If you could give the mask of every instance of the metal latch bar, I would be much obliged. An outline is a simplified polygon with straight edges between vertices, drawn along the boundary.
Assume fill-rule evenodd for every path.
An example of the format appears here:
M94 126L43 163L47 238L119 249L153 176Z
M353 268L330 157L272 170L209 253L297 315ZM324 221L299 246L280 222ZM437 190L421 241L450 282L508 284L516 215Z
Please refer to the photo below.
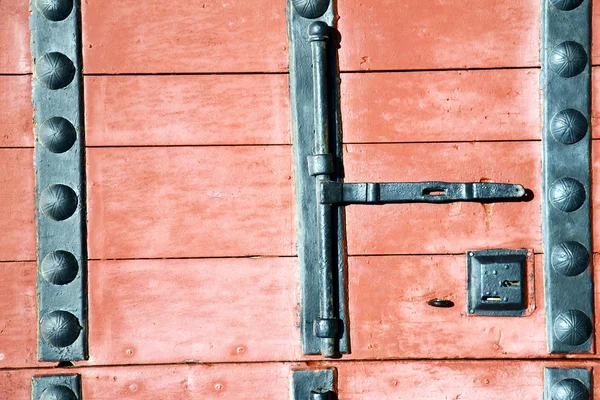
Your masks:
M522 198L527 194L523 185L486 182L457 183L439 182L408 182L386 183L348 183L321 181L319 185L319 200L321 204L379 204L402 203L438 203L461 202L487 202L508 201Z

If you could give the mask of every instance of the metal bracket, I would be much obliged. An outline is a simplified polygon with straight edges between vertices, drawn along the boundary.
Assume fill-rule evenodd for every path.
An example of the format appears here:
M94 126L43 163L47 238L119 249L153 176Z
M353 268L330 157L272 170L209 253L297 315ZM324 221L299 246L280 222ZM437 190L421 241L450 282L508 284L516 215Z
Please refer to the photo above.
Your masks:
M591 0L543 0L542 49L543 131L543 208L545 275L545 301L548 347L549 353L569 353L588 352L592 349L593 337L593 280L590 266L592 259L590 193L590 163L591 135L589 126L591 87L590 80Z
M333 400L337 399L335 391L336 383L335 385L336 371L333 369L327 369L323 370L296 370L292 372L291 388L291 400Z
M544 375L544 400L590 400L592 397L591 372L587 369L572 368L568 369L554 368L545 368Z
M77 374L78 375L56 375L34 376L32 380L32 400L79 400L82 398L81 385L81 376Z
M520 185L475 182L470 183L421 182L417 183L343 183L339 106L339 76L336 68L327 66L337 66L332 27L333 15L332 5L324 6L329 1L313 0L288 0L288 20L290 44L290 77L295 165L295 181L297 201L299 259L301 272L303 349L306 354L319 354L331 358L348 351L348 327L346 319L345 272L346 259L343 205L351 204L422 203L445 203L459 201L487 202L525 200L526 190ZM306 10L328 10L324 13L310 12L311 18L318 13L319 18L313 21L307 20Z
M87 358L87 321L85 229L85 205L82 78L80 18L80 0L32 0L30 23L34 74L32 83L34 104L37 245L38 263L37 288L39 332L38 337L38 358L43 361L83 360Z
M526 193L525 188L521 185L494 183L457 183L435 182L397 183L356 183L320 182L319 191L319 199L321 204L379 204L402 203L438 203L461 202L489 202L508 201L522 198Z

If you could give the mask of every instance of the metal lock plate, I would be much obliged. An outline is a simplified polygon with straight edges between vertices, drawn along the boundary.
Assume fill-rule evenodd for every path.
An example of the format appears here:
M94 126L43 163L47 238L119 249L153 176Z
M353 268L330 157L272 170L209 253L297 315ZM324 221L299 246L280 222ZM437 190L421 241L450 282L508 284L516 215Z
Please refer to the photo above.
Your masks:
M484 316L524 316L527 306L527 249L517 250L494 249L494 250L471 251L467 252L468 295L467 304L467 310L469 314Z

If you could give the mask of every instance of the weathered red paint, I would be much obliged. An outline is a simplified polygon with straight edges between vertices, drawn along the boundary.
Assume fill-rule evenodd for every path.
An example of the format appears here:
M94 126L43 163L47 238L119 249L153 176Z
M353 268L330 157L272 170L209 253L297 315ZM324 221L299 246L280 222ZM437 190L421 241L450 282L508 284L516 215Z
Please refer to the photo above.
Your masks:
M0 55L0 74L23 74L31 72L31 58L29 46L30 39L28 18L29 16L29 0L2 0L0 3Z
M295 251L294 239L295 235L290 146L242 146L230 147L199 147L87 148L88 238L89 256L94 259L135 258L215 257L257 255L293 255Z
M298 275L296 258L272 258L169 260L95 261L90 263L90 287L99 289L90 290L90 364L141 364L195 361L202 362L238 362L280 360L293 360L301 358L300 333L297 327Z
M167 76L89 76L85 78L86 124L86 145L93 146L187 145L215 144L224 145L253 144L290 144L290 123L288 82L287 75L222 75L182 76L171 75Z
M82 2L84 70L89 73L252 72L280 72L286 70L288 62L285 14L285 3L259 0L190 0L183 2L166 2L159 0L148 0L143 3L110 0L102 2L88 1Z
M543 397L543 381L544 367L579 367L592 369L594 381L599 377L594 362L577 363L568 361L551 362L461 361L423 362L382 361L378 362L313 363L310 368L337 367L339 398L344 400L385 399L413 400L468 399L504 400L509 399L538 400ZM174 365L129 367L89 368L78 370L82 376L83 399L90 400L119 399L125 400L202 399L214 400L226 398L240 400L289 399L289 378L293 369L306 369L307 365L290 363L263 363L257 364ZM31 376L52 373L72 373L73 369L34 370L9 370L0 372L0 397L13 400L30 400Z
M341 70L386 70L511 67L539 66L540 18L540 4L538 0L501 1L494 0L450 1L431 1L409 0L399 3L395 0L382 0L375 2L359 0L340 1L337 8L340 16L339 27L341 35L340 64Z
M407 73L371 73L367 74L349 73L341 74L341 108L345 143L378 142L433 142L509 140L539 140L541 135L540 114L539 70L490 70L482 71L413 72Z
M31 77L27 75L20 76L0 76L0 109L0 138L0 148L5 147L33 147L33 132L32 117L33 109L31 99Z
M36 260L36 234L34 218L34 184L33 149L24 148L22 149L0 149L0 199L0 231L2 235L0 242L0 261L21 261Z
M409 144L357 144L345 146L344 161L347 181L385 182L440 181L468 182L491 181L506 183L518 183L533 191L534 197L531 202L501 203L485 205L475 203L431 204L406 204L379 206L351 206L346 208L347 220L348 250L350 254L455 254L483 248L530 248L541 253L541 142L477 142L473 143Z

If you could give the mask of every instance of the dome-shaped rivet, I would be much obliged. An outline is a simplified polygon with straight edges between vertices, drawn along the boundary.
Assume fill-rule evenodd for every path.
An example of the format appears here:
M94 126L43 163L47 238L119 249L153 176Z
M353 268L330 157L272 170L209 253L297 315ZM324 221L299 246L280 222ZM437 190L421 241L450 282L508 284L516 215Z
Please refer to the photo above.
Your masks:
M562 11L570 11L575 9L580 6L583 2L583 0L550 0L553 6L558 9Z
M322 16L326 12L329 7L330 0L293 0L293 4L294 8L298 14L305 18L313 19Z
M562 77L568 78L578 75L585 70L588 60L588 56L583 46L576 42L570 41L566 41L556 46L552 51L550 55L550 65L555 72Z
M72 81L75 75L76 69L72 62L68 57L61 53L55 52L50 53L46 53L38 59L35 65L35 73L38 80L45 86L50 89L55 90L63 88L69 85Z
M76 394L69 388L65 386L59 385L52 385L45 389L40 396L39 400L77 400Z
M565 212L573 212L580 208L584 203L586 199L586 191L582 184L577 180L570 178L562 178L554 183L549 190L549 198L552 205L558 209Z
M550 130L554 138L558 141L564 144L573 144L578 142L586 136L588 129L588 122L585 116L579 111L572 109L565 109L556 114L553 118L550 125Z
M49 20L54 21L61 21L69 16L73 8L73 0L36 0L35 4L37 9L43 16Z
M76 278L79 269L77 260L74 255L65 251L60 250L49 253L44 259L41 264L41 272L43 277L50 283L56 285L64 285L70 283Z
M67 151L72 147L76 140L76 131L73 125L66 119L59 117L54 117L45 121L40 127L38 133L38 138L42 145L53 153L62 153Z
M55 347L66 347L74 343L79 336L82 329L77 318L71 313L64 311L56 311L47 315L42 319L40 327L40 332L45 341L49 344Z
M567 241L554 246L551 255L551 264L557 272L563 275L572 277L580 274L588 268L590 261L590 256L585 246L577 242L571 241Z
M332 400L333 398L333 392L329 391L312 391L311 393L310 400Z
M584 344L590 337L592 333L592 324L590 319L584 312L577 310L570 310L560 314L556 319L554 323L554 332L558 340L570 346L578 346Z
M568 378L570 379L564 379L558 382L552 386L551 391L551 400L590 400L590 394L587 388L581 381L574 379Z
M59 221L67 219L77 210L78 200L76 193L68 186L60 184L55 184L48 187L41 193L39 202L41 211L48 217L54 220Z

